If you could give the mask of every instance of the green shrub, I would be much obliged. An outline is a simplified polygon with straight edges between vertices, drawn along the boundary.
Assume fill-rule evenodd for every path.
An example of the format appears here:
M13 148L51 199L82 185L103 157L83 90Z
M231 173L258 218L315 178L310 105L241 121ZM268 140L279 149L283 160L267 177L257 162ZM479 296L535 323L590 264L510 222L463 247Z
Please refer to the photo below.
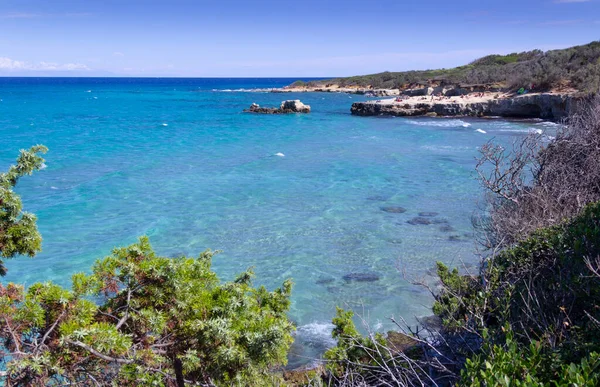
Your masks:
M464 368L461 373L461 379L458 385L468 387L496 386L511 387L541 387L546 386L561 387L584 386L597 386L600 382L600 354L594 352L584 357L577 363L563 363L552 354L545 353L542 344L537 341L531 342L528 347L521 345L513 339L512 334L508 332L504 343L500 345L486 341L481 353L467 360Z
M254 288L250 281L252 272L245 272L233 282L221 284L211 268L212 251L206 251L195 258L169 258L156 256L146 237L128 247L115 249L112 255L96 262L91 275L74 274L72 288L68 290L51 283L36 283L25 291L22 286L11 284L0 286L0 338L4 344L2 359L6 364L6 382L12 386L51 386L58 381L62 384L86 385L81 381L96 381L103 385L144 385L166 386L196 383L219 385L269 385L272 379L268 372L274 366L285 364L287 351L291 344L293 327L286 315L290 305L291 282L286 281L280 289L269 293L264 287Z
M47 147L40 145L32 147L29 151L22 150L15 165L10 166L8 171L0 174L0 256L4 258L11 258L17 255L27 255L32 257L41 250L42 239L37 229L36 219L35 215L22 211L22 202L20 198L13 190L19 179L25 175L29 175L43 167L44 159L37 154L47 152ZM0 259L0 275L6 275L6 269Z

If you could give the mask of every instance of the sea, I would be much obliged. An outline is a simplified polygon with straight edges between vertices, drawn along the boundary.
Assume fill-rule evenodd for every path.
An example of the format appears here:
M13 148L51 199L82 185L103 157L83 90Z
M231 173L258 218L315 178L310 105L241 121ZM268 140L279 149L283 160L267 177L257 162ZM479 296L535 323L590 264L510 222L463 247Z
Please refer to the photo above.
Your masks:
M273 93L266 90L288 85L296 79L272 78L249 79L117 78L0 78L0 172L16 160L19 151L40 143L49 147L44 169L20 180L16 190L22 197L25 210L37 214L44 250L34 258L21 257L7 261L8 275L0 281L28 284L49 280L68 287L72 273L89 272L93 261L110 254L112 248L133 243L142 235L148 235L156 252L166 257L195 256L208 248L222 251L213 258L213 268L223 281L235 279L236 274L254 267L256 284L273 289L290 277L294 283L290 316L297 326L296 339L289 358L290 367L312 362L336 342L330 337L336 306L355 310L360 329L384 332L397 327L391 318L414 327L419 320L431 315L432 297L427 289L413 283L424 282L436 289L435 266L437 260L464 270L475 270L479 259L471 220L481 213L483 194L474 171L479 148L489 140L509 147L529 132L552 133L556 124L540 121L512 121L500 119L359 117L350 115L351 103L368 99L363 96L338 93ZM254 102L262 106L278 106L285 99L299 99L313 108L310 114L262 115L242 112Z

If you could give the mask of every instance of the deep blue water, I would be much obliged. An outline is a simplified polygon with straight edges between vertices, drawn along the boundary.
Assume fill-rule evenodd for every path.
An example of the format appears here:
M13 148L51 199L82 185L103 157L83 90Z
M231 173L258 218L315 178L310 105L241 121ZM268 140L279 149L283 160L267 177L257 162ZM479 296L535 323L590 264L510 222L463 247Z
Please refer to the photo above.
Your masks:
M272 288L291 276L295 283L291 316L299 325L295 364L317 355L331 341L328 336L336 305L355 308L381 331L391 327L386 317L402 315L411 323L415 316L429 316L431 300L425 291L410 284L402 275L431 278L431 270L437 260L453 264L476 262L470 219L482 194L473 171L478 147L491 138L507 144L531 130L545 130L547 122L509 122L504 120L371 118L350 116L350 104L365 97L342 94L316 93L288 94L236 91L242 89L281 87L294 79L116 79L0 78L0 171L14 161L19 149L40 143L50 147L45 169L21 181L17 187L27 210L37 214L44 239L43 250L35 259L21 258L8 261L9 274L2 280L26 283L51 280L68 286L71 273L88 270L95 259L108 255L112 247L130 244L140 235L148 235L158 253L169 256L195 255L207 248L223 250L214 260L214 268L224 281L253 265L257 274L256 282ZM266 106L297 98L313 107L309 115L255 115L242 113L253 101ZM432 218L443 224L417 225L406 223L423 211L440 214ZM342 278L352 272L381 277L373 282L347 281ZM400 214L382 211L385 206L402 206L408 211Z

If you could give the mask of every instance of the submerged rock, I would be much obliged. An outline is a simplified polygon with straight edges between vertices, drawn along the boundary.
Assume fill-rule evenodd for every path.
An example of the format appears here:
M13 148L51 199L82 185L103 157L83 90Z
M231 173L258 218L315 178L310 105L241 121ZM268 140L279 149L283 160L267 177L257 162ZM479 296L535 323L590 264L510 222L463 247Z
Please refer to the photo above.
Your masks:
M376 281L380 279L379 275L375 273L368 273L370 272L361 273L353 272L355 273L350 273L345 275L342 277L344 281L349 282L353 281L362 282L372 282Z
M300 100L287 100L281 102L280 108L270 107L262 107L254 102L249 108L244 110L244 112L258 113L263 114L278 114L301 113L309 113L311 110L311 106L303 104Z
M447 240L456 242L458 241L462 241L461 237L458 235L452 235L447 238L449 239Z
M445 232L452 232L456 230L451 226L447 224L440 227L440 231Z
M432 219L432 223L435 224L447 224L450 222L446 219Z
M431 220L423 217L416 217L406 222L412 225L429 225L432 223Z
M390 207L381 207L380 209L385 212L390 213L402 213L406 212L406 209L402 207L392 206L388 206Z
M374 201L386 201L387 199L386 197L378 195L373 196L367 197L367 200Z
M316 282L316 284L321 285L330 284L334 282L335 281L334 278L319 278Z
M421 217L434 217L438 215L440 215L436 212L420 212L417 214Z

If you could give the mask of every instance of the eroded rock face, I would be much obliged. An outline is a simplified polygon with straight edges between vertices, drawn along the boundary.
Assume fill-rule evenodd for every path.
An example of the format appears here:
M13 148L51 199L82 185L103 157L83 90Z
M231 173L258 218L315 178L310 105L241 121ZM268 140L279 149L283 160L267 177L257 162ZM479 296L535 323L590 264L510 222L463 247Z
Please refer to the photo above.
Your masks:
M244 112L258 113L263 114L278 114L301 113L309 113L311 110L310 106L304 104L299 100L288 100L282 102L279 108L271 107L262 107L254 102L249 108L244 110Z
M352 115L367 116L423 116L428 115L447 116L494 116L528 118L540 118L558 121L566 117L578 107L579 99L566 94L534 94L510 98L494 99L484 102L438 102L434 101L409 104L405 103L385 102L376 103L372 102L357 102L352 105L351 110Z

